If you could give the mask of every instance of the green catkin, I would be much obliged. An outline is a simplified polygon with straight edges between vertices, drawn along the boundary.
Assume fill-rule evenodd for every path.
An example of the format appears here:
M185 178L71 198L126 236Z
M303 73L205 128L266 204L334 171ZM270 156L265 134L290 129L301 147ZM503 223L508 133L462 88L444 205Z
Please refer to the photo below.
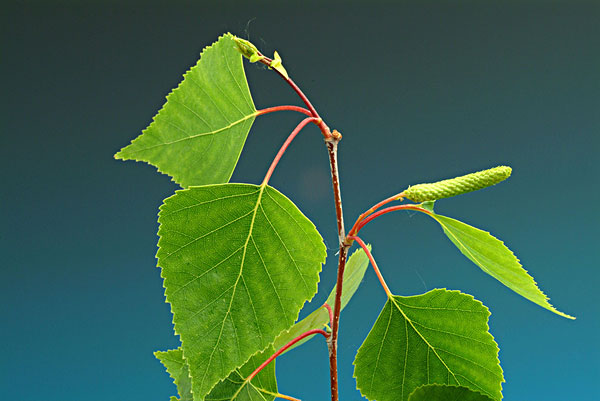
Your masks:
M431 201L454 196L485 188L496 184L504 180L510 176L512 171L511 167L505 166L499 166L494 168L473 173L462 176L433 183L428 183L411 186L403 192L404 196L411 201L418 202Z

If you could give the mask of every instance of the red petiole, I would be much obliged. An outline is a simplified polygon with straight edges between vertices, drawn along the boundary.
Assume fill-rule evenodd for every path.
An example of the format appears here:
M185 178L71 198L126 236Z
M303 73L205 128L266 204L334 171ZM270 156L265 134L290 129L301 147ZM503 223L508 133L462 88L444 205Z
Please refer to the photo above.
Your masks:
M300 335L289 342L284 346L277 351L250 374L246 379L247 382L251 381L257 374L280 355L292 346L303 339L307 337L312 335L319 334L323 335L326 339L329 337L329 333L325 332L324 330L318 329L314 329L306 332Z
M268 182L275 168L288 147L293 140L300 131L308 124L313 122L318 124L319 119L314 117L308 117L301 121L292 132L281 147L270 166L264 178L262 185L266 185Z
M385 205L394 201L402 201L404 193L399 193L383 200L373 206L358 217L355 223L347 235L353 235L358 233L357 227L361 221L381 207Z
M429 214L431 212L417 205L410 204L408 205L399 205L386 208L378 211L369 215L353 227L354 232L351 234L355 235L367 224L371 221L380 216L394 211L401 210L410 210L417 211Z
M305 108L297 106L289 105L283 105L279 106L276 106L262 109L257 111L257 116L263 115L274 112L281 111L294 111L299 112L306 115L310 117L314 117L312 113L308 110Z
M347 239L349 240L356 241L366 253L373 268L382 286L388 297L393 296L383 277L370 251L364 242L360 237L348 235Z
M328 311L329 316L330 324L332 324L334 318L333 317L333 311L330 305L326 303L324 303L323 307L325 307Z
M305 104L310 111L311 115L316 118L320 119L320 117L318 113L310 101L302 91L295 83L295 82L288 77L284 75L278 70L274 69L275 72L290 85L300 98ZM322 119L318 124L317 124L321 130L322 133L326 139L330 138L332 135L329 128ZM261 56L260 62L270 67L273 61L273 60L263 55L259 51L258 55Z

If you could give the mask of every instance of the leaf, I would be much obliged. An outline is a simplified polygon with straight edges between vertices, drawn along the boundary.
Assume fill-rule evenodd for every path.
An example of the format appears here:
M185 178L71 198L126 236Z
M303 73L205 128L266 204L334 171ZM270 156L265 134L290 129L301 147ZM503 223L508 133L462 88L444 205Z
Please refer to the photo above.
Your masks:
M232 174L245 142L247 136L257 113L250 94L243 67L241 55L231 34L225 34L214 44L204 49L197 64L184 75L184 80L167 97L167 102L154 118L149 127L129 145L116 154L115 158L125 160L145 161L154 166L161 172L170 175L174 181L184 187L228 182Z
M358 288L363 278L369 263L366 253L360 248L351 255L346 264L345 272L343 282L343 289L341 303L341 309L343 310ZM329 316L328 312L325 308L320 307L305 318L298 322L287 331L278 336L274 344L276 349L280 348L296 337L309 330L322 328L329 323ZM335 287L331 292L326 302L333 308L335 297ZM313 335L302 340L290 347L286 352L301 345L315 336ZM370 251L371 246L367 245Z
M409 401L492 401L492 399L478 392L471 390L466 387L458 386L436 385L428 385L417 388L409 397Z
M418 387L425 384L438 384L461 385L481 392L496 400L501 400L501 384L504 380L498 358L498 347L488 330L489 311L483 304L467 294L443 289L435 289L422 295L406 297L394 296L389 298L372 329L359 349L354 362L355 368L354 373L358 388L364 396L371 400L386 401L406 401L411 393Z
M362 248L360 248L351 255L346 264L342 288L341 309L343 310L350 300L358 288L362 281L365 273L369 265L369 260L366 254ZM333 308L335 301L336 292L335 287L331 292L326 302ZM370 252L372 248L370 244L366 244Z
M177 349L165 351L158 351L154 353L155 356L164 366L176 385L180 401L193 401L193 398L191 388L191 379L189 375L189 367L183 357L183 352L181 348L177 348Z
M548 302L549 298L538 288L534 280L521 265L512 251L505 246L503 242L494 237L489 233L468 225L457 220L430 212L428 214L438 222L446 235L464 255L472 261L486 273L497 279L503 284L523 297L559 315L573 320L573 317L557 310Z
M260 371L249 383L244 380L269 357L276 351L272 346L261 353L254 355L245 365L240 368L235 370L228 378L216 385L204 401L272 401L278 393L275 370L275 360Z
M255 353L268 347L281 332L293 325L303 304L316 293L320 270L326 256L326 248L314 225L298 209L291 201L272 187L246 184L219 184L192 188L178 191L161 206L159 216L159 240L158 263L162 268L166 297L172 308L176 333L180 335L185 359L189 362L194 396L202 399L218 381L228 376L233 370L242 365Z
M255 376L251 382L244 382L246 378L275 351L271 346L265 352L254 355L245 365L231 373L227 379L217 384L204 400L237 401L273 400L275 398L272 394L277 394L277 386L275 374L275 361L268 365ZM179 401L189 401L193 400L191 389L187 384L191 383L189 375L189 366L184 358L182 348L155 353L156 357L161 361L176 384L180 397Z

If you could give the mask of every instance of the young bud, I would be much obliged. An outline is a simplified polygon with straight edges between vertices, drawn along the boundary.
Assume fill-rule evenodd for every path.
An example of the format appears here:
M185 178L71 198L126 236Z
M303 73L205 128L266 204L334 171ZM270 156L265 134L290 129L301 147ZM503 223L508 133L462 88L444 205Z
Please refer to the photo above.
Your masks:
M240 38L236 36L233 36L233 40L234 40L239 50L242 55L250 60L250 62L256 62L264 58L265 58L258 50L255 45L248 41Z
M443 198L447 198L485 188L496 184L506 179L511 175L512 169L506 165L493 168L433 183L420 184L412 186L403 192L405 197L415 202L420 202L431 201Z
M280 72L284 77L289 78L287 72L283 66L281 57L277 51L274 52L274 57L269 67L276 70Z

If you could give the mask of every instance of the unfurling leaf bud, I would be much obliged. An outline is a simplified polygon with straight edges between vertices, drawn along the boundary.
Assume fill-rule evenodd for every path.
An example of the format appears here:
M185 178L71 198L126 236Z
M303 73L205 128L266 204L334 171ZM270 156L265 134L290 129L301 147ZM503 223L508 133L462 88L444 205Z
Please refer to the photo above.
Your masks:
M506 179L511 175L512 169L506 165L493 168L433 183L420 184L412 186L403 192L404 197L415 202L423 202L446 198L466 193L485 188L496 184Z
M282 60L278 52L276 50L274 53L274 58L271 63L269 67L278 71L286 78L290 78L289 77L286 70L283 66L282 64Z
M234 35L233 39L237 45L238 49L243 56L249 59L253 63L265 58L258 50L255 45L248 41L240 38Z

